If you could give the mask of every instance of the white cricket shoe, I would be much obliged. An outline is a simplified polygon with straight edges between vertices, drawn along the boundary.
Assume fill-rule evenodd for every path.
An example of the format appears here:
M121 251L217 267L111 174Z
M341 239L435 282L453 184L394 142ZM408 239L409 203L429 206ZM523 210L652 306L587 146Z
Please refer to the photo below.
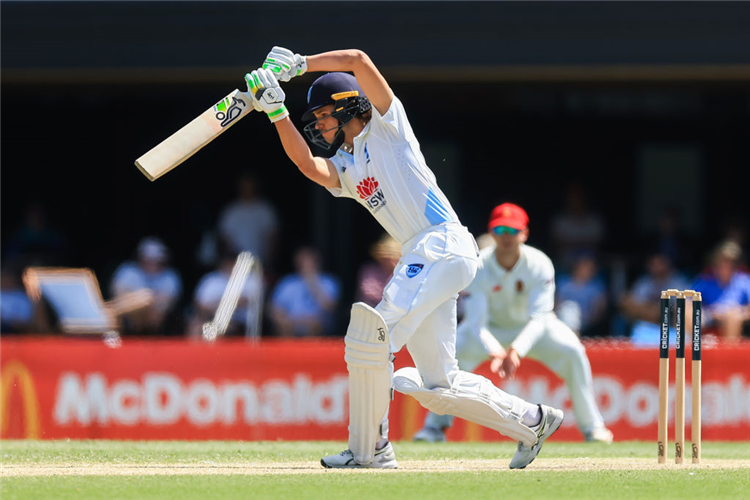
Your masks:
M325 457L321 460L321 465L326 468L373 468L396 469L398 466L394 449L389 441L382 449L376 451L372 463L368 464L361 464L355 461L352 451L348 449L336 455Z
M598 442L607 444L611 444L613 441L613 434L610 430L605 427L600 427L594 429L591 431L584 434L585 442Z
M564 418L564 414L562 410L549 407L545 405L540 405L542 413L542 420L539 426L539 430L537 433L537 442L531 446L526 446L521 442L518 443L517 449L510 463L510 469L523 469L535 459L539 452L545 440L551 436L561 425Z
M413 442L428 442L433 443L442 442L446 442L446 438L445 433L441 430L430 426L426 426L416 433L413 438Z

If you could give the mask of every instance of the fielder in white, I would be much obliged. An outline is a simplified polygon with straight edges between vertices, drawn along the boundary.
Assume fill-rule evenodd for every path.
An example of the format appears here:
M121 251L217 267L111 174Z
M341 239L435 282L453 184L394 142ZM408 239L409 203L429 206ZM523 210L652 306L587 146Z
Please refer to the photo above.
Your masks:
M388 438L388 411L393 388L416 398L425 407L437 413L448 413L488 426L520 442L510 466L522 469L535 458L544 441L560 427L563 411L528 403L497 388L486 378L459 370L455 356L457 293L472 282L479 258L473 237L461 223L425 162L402 105L368 56L359 50L333 51L305 57L275 46L262 66L245 77L250 90L257 100L254 105L266 113L275 125L286 154L306 177L328 189L334 196L352 198L370 212L385 230L402 245L402 255L376 309L361 303L354 303L345 339L345 357L349 373L349 449L321 460L324 468L397 468L395 452ZM286 81L305 72L328 72L313 82L307 95L308 108L302 119L315 120L303 129L310 141L332 152L331 158L315 157L290 119L284 103L285 96L276 79ZM406 346L417 366L393 372L393 355Z
M466 290L463 300L464 316L457 330L457 355L459 367L470 372L490 357L491 371L502 377L513 377L523 358L534 359L544 364L565 381L572 401L577 424L586 441L612 443L613 435L605 426L596 404L593 390L591 368L583 346L575 333L553 313L555 288L553 263L543 252L525 244L529 234L527 213L519 206L505 202L492 210L488 229L495 243L481 252L479 269L473 282ZM424 426L414 437L415 441L445 442L445 431L452 423L452 416L428 413Z

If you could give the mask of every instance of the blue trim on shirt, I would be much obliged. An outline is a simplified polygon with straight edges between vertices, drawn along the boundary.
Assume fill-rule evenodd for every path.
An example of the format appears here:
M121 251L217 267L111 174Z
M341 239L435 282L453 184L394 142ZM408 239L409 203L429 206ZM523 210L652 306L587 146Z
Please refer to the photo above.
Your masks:
M432 226L435 225L446 222L453 221L448 212L431 187L428 194L428 196L424 214Z

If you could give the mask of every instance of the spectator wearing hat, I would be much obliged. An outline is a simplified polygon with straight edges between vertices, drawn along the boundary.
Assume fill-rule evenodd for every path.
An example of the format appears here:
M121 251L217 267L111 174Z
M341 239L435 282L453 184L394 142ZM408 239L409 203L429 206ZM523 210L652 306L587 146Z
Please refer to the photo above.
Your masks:
M401 248L397 241L385 232L378 241L371 245L370 254L373 260L362 265L359 270L357 279L356 300L374 307L381 301L385 287L392 277L396 265L401 257Z
M182 283L180 275L169 263L170 255L168 249L161 239L152 236L141 239L136 250L136 259L122 263L116 270L113 276L111 284L111 294L115 299L125 294L139 290L148 289L153 293L153 301L151 305L128 314L123 318L123 327L124 333L140 335L168 334L164 329L171 314L175 312L175 308L182 295Z
M701 292L704 317L703 326L708 329L716 329L721 338L729 340L737 340L741 338L743 331L750 323L750 275L741 263L742 250L739 244L733 240L726 240L718 245L711 254L709 268L695 279L691 287L695 291Z

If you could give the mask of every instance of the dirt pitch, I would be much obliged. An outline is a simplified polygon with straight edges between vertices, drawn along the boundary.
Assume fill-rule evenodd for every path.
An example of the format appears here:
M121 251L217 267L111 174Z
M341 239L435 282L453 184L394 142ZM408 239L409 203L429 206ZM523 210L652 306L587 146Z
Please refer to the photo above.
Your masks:
M519 473L510 470L505 462L494 460L427 460L411 461L399 461L399 470L369 469L345 470L326 469L314 462L258 462L236 463L158 464L122 464L80 463L70 464L58 463L52 464L0 465L0 477L100 476L173 475L253 475L371 473L424 473L505 471L509 473ZM590 471L613 470L654 470L658 468L693 470L750 469L750 460L706 460L701 464L686 463L682 465L672 463L658 465L654 459L632 458L567 458L563 459L551 458L536 461L527 468L526 472L541 471Z

